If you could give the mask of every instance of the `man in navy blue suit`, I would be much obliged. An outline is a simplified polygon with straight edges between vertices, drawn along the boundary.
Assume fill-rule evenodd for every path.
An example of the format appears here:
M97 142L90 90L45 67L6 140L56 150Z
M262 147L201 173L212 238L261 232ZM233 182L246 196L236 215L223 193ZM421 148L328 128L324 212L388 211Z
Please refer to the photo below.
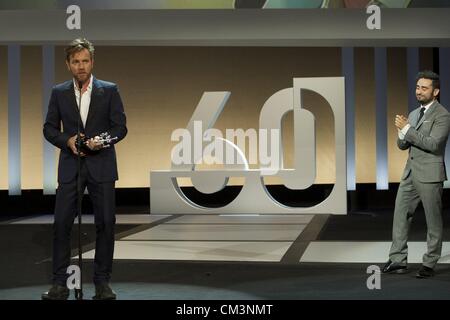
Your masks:
M76 142L78 125L82 135L85 139L84 148L80 150L81 164L80 177L82 190L87 188L93 204L96 229L96 246L94 266L94 282L96 289L95 299L115 299L116 295L110 286L109 282L111 277L114 246L115 204L115 182L118 178L115 149L113 144L106 148L96 139L100 134L106 132L112 137L117 137L116 143L127 135L126 118L122 102L116 84L96 79L92 74L94 62L94 47L87 39L75 39L66 49L66 64L74 79L55 86L52 91L43 131L45 138L61 150L58 168L58 188L56 196L53 244L53 285L50 290L42 295L42 299L68 299L69 291L66 284L71 251L70 240L71 231L77 211L77 174L78 152ZM81 106L80 103L80 86L81 88Z

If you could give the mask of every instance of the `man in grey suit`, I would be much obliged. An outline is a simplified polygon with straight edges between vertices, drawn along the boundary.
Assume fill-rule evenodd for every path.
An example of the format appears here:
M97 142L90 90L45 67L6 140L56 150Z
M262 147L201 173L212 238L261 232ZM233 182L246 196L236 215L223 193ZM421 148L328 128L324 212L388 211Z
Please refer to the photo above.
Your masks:
M399 131L399 137L396 143L400 149L409 151L408 159L401 180L396 198L392 233L393 239L388 261L381 272L386 273L407 273L407 243L408 233L414 213L420 201L424 208L427 226L427 251L423 256L423 265L415 276L419 278L427 278L434 275L434 268L441 256L443 227L442 222L442 202L443 182L447 179L444 160L446 144L450 128L450 114L437 100L440 86L439 77L435 72L425 71L417 74L416 97L421 106L410 113L408 118L398 114L395 119L395 124Z

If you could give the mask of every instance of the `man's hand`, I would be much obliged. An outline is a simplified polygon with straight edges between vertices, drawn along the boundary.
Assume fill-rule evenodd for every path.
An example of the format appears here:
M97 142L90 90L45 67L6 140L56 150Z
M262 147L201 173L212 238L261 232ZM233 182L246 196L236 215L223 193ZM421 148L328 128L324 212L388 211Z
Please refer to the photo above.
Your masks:
M95 151L99 150L103 148L103 144L97 140L100 138L97 136L95 137L90 139L86 141L86 146L91 150Z
M395 120L395 126L400 130L401 130L408 124L408 120L405 116L401 115L396 115Z
M76 143L77 135L73 135L67 142L67 145L72 151L75 155L78 155ZM86 155L82 152L80 152L80 156L84 157ZM80 132L80 136L82 137L85 135L81 133Z

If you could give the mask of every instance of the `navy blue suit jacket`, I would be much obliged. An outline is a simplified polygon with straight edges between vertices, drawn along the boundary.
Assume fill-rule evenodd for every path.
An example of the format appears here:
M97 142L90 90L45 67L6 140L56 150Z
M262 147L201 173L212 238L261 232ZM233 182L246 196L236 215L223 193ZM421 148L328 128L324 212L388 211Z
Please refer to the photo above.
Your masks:
M123 139L127 135L126 118L122 102L116 84L93 78L93 83L89 111L85 128L80 118L81 132L88 137L93 137L107 131L112 136L119 139L111 143L111 147L102 149L86 156L85 162L90 174L98 182L112 182L118 179L116 156L114 144ZM61 149L58 168L58 183L68 183L75 180L77 171L77 157L67 145L69 138L77 134L77 121L80 117L75 96L73 80L71 80L55 86L52 91L45 123L43 129L44 136L51 143Z

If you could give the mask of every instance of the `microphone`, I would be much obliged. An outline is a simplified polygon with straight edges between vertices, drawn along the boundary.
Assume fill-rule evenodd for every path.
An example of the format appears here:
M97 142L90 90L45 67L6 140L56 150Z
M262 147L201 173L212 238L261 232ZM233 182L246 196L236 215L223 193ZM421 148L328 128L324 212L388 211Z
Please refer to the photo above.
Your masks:
M81 150L81 144L84 142L82 138L81 140L80 131L81 131L80 127L81 109L81 105L82 87L82 82L78 80L77 82L79 93L78 109L79 113L79 118L77 121L77 149L79 153Z
M80 275L79 288L75 288L75 296L76 300L83 300L83 287L82 283L83 279L82 264L83 266L82 253L81 235L82 221L82 201L81 178L81 158L80 154L81 150L81 134L80 136L81 126L80 122L81 114L81 109L82 87L82 82L77 80L79 92L79 102L77 125L77 148L78 152L77 159L77 202L78 224L78 266L80 271Z

